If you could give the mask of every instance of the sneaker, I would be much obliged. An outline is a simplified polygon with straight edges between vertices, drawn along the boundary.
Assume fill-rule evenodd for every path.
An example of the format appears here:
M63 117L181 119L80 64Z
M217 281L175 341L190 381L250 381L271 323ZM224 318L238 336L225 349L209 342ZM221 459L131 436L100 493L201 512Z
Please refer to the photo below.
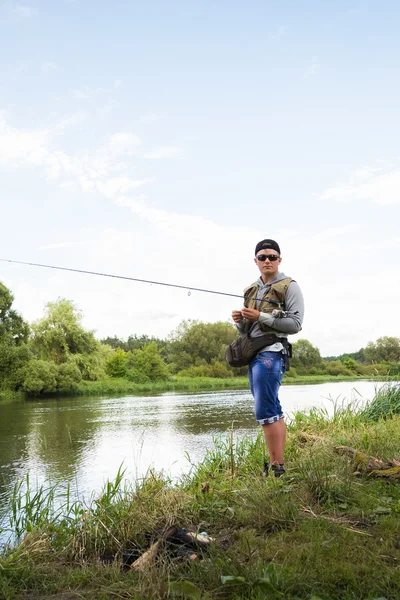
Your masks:
M284 464L273 463L271 466L271 468L274 473L275 477L281 477L286 472L284 466Z

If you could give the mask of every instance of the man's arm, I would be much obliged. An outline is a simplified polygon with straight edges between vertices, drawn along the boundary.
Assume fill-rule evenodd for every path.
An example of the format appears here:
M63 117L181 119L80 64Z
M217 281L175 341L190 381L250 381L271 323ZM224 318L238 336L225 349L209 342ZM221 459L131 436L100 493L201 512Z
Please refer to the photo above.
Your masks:
M258 318L259 323L265 324L274 329L283 333L292 334L298 333L301 329L304 316L304 299L300 288L296 281L291 281L287 290L285 300L285 317L273 317L272 315L265 313L260 313L259 320ZM238 325L242 325L242 321L240 324L236 324L240 332Z

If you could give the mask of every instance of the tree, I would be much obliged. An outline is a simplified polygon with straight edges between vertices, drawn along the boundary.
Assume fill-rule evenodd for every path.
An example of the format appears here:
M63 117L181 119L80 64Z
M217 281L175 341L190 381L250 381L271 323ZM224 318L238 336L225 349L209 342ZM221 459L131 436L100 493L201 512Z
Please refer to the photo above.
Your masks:
M296 342L293 345L292 351L293 355L291 363L299 372L299 373L306 372L312 367L322 366L322 360L319 349L313 346L308 340L301 339Z
M364 354L364 348L361 348L361 349L355 352L351 353L345 353L341 355L337 356L332 356L322 357L323 361L328 362L340 360L342 362L346 361L348 359L352 359L357 362L360 363L365 363L366 361Z
M135 334L129 336L126 344L128 351L143 350L145 346L147 346L152 343L156 344L159 350L163 350L168 344L167 340L162 339L151 336L143 335L139 336Z
M106 371L109 376L114 378L125 377L126 373L127 353L122 349L118 347L108 358L106 364Z
M100 343L108 345L115 349L121 348L127 352L139 349L140 351L147 345L153 342L157 344L158 348L161 349L165 348L168 343L167 340L162 339L151 336L145 335L138 336L137 334L128 336L127 342L115 336L111 337L103 338Z
M384 336L379 338L375 343L369 342L364 350L364 355L368 363L379 363L383 361L392 362L400 362L400 338Z
M234 340L237 336L237 330L232 324L227 322L205 323L189 320L181 323L171 337L170 343L166 349L167 362L171 364L171 367L174 372L180 371L192 366L199 366L216 362L225 363L225 354L226 346Z
M5 336L10 335L15 345L20 345L27 342L29 332L29 328L20 315L16 311L11 308L14 300L14 297L9 289L0 282L0 340Z
M143 383L147 381L163 380L167 379L169 374L167 366L161 356L160 350L155 342L151 342L141 349L137 349L128 353L127 366L127 376L129 380Z
M113 348L113 349L117 349L120 348L126 351L128 350L126 342L116 336L111 337L109 336L100 341L102 345L107 345Z
M346 358L343 362L344 366L352 371L357 371L357 367L358 365L356 361L354 359L350 358Z
M0 283L0 386L4 388L15 389L20 383L22 370L30 358L30 353L26 343L28 338L29 328L27 324L17 312L11 308L14 298L11 292L7 287Z
M95 351L90 354L75 354L70 357L69 362L76 364L80 371L84 380L94 381L103 379L106 375L106 367L108 359L113 355L114 351L110 346L100 343L99 343Z
M32 324L33 337L32 342L32 346L38 357L43 360L50 360L57 364L65 363L71 355L80 354L86 355L95 351L99 343L94 337L93 332L84 330L81 324L82 314L74 305L71 301L64 299L60 299L55 302L51 302L46 305L46 313L44 317Z

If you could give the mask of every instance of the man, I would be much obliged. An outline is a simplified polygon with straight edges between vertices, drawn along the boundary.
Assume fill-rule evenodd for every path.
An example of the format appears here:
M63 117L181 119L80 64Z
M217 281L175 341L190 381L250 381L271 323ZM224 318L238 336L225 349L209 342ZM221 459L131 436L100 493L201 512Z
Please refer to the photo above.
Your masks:
M277 242L271 239L265 239L256 244L254 261L260 272L260 278L244 290L244 309L232 311L232 317L240 333L248 331L252 337L272 334L265 347L261 349L249 364L249 378L251 391L254 398L256 420L262 426L271 464L264 463L264 471L267 476L270 468L277 478L285 472L284 463L284 450L286 438L286 429L282 408L278 397L280 385L285 371L289 352L288 334L294 334L301 330L304 313L304 302L300 288L296 282L278 271L282 260L280 248Z

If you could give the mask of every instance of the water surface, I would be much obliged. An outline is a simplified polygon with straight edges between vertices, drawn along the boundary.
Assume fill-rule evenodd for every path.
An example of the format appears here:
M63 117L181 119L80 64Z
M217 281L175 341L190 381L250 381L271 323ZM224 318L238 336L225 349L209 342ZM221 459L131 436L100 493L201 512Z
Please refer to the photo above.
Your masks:
M173 478L191 469L191 463L201 461L208 447L212 446L214 437L224 434L233 427L236 435L256 436L258 431L253 412L253 402L250 392L246 390L190 394L171 393L155 396L130 396L119 398L82 397L35 400L0 405L0 519L4 520L6 500L13 486L29 474L31 487L47 482L69 484L74 498L88 497L99 491L106 480L114 478L121 464L126 468L125 476L129 481L143 477L149 469L164 470ZM365 381L293 386L289 385L281 388L280 397L283 408L288 417L295 412L313 407L326 407L329 413L333 412L333 402L364 401L374 396L377 384Z

